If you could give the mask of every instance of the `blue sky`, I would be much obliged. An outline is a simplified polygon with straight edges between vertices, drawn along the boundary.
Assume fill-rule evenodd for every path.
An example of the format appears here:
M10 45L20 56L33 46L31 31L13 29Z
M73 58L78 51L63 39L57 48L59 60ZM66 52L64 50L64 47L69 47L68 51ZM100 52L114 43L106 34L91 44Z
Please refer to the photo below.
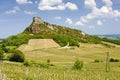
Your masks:
M63 26L67 26L73 28L79 29L88 34L120 34L120 0L0 0L0 38L3 38L20 33L27 27L30 25L34 16L38 16L42 18L45 21L54 24L62 25Z

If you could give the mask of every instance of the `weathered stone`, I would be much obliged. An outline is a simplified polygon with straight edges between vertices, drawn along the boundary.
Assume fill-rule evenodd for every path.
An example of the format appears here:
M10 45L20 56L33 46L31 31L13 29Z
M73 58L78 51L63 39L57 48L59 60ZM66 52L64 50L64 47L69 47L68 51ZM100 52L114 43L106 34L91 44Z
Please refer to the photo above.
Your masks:
M47 27L53 30L54 30L53 26L52 25L48 25Z
M39 33L40 32L40 28L38 27L30 27L32 28L28 28L28 32L29 31L33 33Z
M40 17L33 17L33 25L38 24L44 23Z

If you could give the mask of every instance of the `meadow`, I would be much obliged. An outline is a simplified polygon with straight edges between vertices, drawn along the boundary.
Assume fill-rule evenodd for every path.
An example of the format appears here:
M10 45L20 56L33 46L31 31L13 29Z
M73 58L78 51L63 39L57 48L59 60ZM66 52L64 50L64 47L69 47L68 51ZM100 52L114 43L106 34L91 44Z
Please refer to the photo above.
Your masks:
M76 47L70 49L52 48L44 49L40 49L29 51L24 51L25 56L28 61L33 61L38 63L43 62L47 62L48 58L50 61L50 63L54 65L48 68L44 68L28 66L29 67L24 66L22 63L18 63L12 62L13 63L8 62L0 63L0 68L2 73L6 75L9 79L10 80L120 80L120 62L110 62L110 71L108 72L107 73L105 69L106 67L106 52L110 52L110 58L119 59L120 59L120 49L118 48L108 48L99 44L95 45L96 44L81 44L80 48ZM76 59L77 58L85 63L84 64L82 70L76 70L72 69L74 63ZM101 62L94 62L95 60L99 60Z

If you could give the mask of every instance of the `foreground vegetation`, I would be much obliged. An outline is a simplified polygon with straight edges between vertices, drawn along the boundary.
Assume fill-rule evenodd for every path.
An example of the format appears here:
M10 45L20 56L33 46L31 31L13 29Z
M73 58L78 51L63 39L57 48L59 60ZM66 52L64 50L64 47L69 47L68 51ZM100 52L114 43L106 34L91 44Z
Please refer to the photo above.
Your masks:
M8 62L0 63L0 68L3 74L7 74L5 75L12 80L119 80L120 78L120 62L113 62L120 59L120 54L119 56L120 51L119 48L106 48L106 47L99 44L100 45L88 44L81 44L79 48L75 47L70 49L66 49L54 48L44 49L29 51L24 51L25 57L28 62L32 62L32 66L24 66L26 65L22 63ZM105 69L106 67L106 52L110 51L110 57L112 61L110 63L110 71L108 72L107 73ZM77 62L76 59L76 58L84 62L82 67L81 70L74 69L73 66L75 66L75 60L76 62L76 64L80 64L78 60ZM46 64L43 63L47 63L52 64L52 66L46 67ZM43 67L39 66L37 65L44 65ZM94 62L96 61L94 60L100 60L98 61Z
M6 74L8 78L16 80L94 80L92 79L97 80L119 80L120 78L120 65L119 65L120 63L111 63L111 68L110 72L106 72L105 69L105 64L103 63L88 63L84 65L83 69L79 71L80 70L75 70L71 69L72 65L71 67L72 64L67 64L67 66L57 66L57 65L53 67L49 68L45 68L31 67L26 67L21 64L17 64L3 63L5 64L0 64L0 68L2 71L2 72Z

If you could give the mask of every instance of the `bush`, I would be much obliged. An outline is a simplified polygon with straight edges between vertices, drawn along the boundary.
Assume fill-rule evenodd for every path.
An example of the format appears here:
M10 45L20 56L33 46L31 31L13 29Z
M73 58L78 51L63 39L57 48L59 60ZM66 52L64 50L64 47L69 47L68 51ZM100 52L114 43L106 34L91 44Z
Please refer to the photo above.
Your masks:
M31 62L30 62L26 60L25 60L23 64L23 65L27 67L32 65Z
M50 59L47 59L47 63L50 64Z
M11 55L9 58L9 61L22 62L24 62L25 58L24 54L20 51L19 50L15 50Z
M49 66L55 66L52 64L50 64L50 60L48 58L47 62L38 63L34 61L30 61L30 62L26 60L24 61L23 65L27 67L29 66L34 67L47 68L51 67Z
M45 68L49 68L51 66L49 64L45 63L40 63L40 65L39 63L40 67Z
M83 65L83 61L81 61L77 59L76 60L74 64L73 69L80 70L82 69Z
M99 62L101 61L97 59L95 60L93 61L95 62Z
M45 62L41 63L32 63L32 66L36 67L45 68L49 68L51 66L47 63L43 63Z
M4 54L3 50L1 48L0 50L0 60L3 60Z
M114 59L112 58L110 58L110 62L114 62Z
M116 59L115 58L114 62L119 62L120 60Z
M119 60L117 59L110 58L110 62L119 62Z

